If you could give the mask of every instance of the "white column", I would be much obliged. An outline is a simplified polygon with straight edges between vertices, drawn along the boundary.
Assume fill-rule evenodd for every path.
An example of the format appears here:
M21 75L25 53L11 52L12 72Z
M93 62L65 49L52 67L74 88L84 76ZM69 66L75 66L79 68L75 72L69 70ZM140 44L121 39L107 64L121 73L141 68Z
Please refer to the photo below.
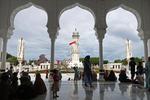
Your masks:
M2 55L2 59L1 66L1 70L4 71L6 66L6 61L7 49L7 38L4 38L3 40L3 44Z
M2 52L3 40L0 36L0 63L2 59L1 57L3 56L1 54Z
M145 39L143 40L144 46L144 58L146 62L148 59L148 46L147 41L149 40Z
M148 39L148 56L150 56L150 39Z
M104 70L103 69L103 39L99 39L99 65L100 69Z
M51 64L50 69L53 69L54 67L54 58L55 54L54 56L55 51L54 53L55 47L55 39L51 38Z

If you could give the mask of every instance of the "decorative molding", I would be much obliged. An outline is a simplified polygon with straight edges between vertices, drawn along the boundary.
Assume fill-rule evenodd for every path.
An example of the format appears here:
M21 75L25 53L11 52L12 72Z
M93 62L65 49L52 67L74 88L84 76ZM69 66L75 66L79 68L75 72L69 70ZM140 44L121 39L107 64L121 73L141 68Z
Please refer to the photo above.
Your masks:
M106 29L105 28L97 29L95 28L96 31L95 34L98 40L103 40L105 36L106 32Z
M145 37L144 36L144 32L140 27L138 30L137 28L138 34L138 35L141 39L142 41Z

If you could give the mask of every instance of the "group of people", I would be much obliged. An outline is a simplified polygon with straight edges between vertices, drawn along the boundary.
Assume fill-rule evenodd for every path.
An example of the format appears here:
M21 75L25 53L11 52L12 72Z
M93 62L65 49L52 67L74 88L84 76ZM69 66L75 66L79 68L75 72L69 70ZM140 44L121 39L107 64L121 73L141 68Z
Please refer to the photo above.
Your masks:
M9 70L1 75L0 80L0 96L2 100L17 100L30 99L38 95L46 93L47 89L43 80L39 72L36 73L36 76L34 84L32 82L30 76L27 72L22 72L19 79L18 78L18 73L16 72L12 73L12 69ZM131 82L140 84L144 85L144 72L146 76L146 87L150 92L150 58L149 56L148 60L145 65L145 68L143 68L143 66L142 62L140 62L138 63L136 71L135 70L136 62L135 64L134 58L131 58L129 63L129 67L131 71L131 80L126 74L126 69L120 71L119 77L119 81L122 82ZM80 79L82 79L85 87L93 87L92 82L97 80L97 76L96 72L91 69L90 55L89 57L89 55L84 58L83 65L84 67L82 75L81 73L80 73L78 68L76 67L74 67L75 74L74 79L76 81ZM53 98L55 98L59 97L57 93L59 90L59 83L62 77L60 71L56 69L54 69L50 71L50 77L53 81L52 88L51 86L51 91L53 91ZM109 71L111 72L105 71L104 74L104 79L107 81L117 81L117 78L113 70ZM47 73L46 75L46 79L48 77ZM19 85L18 80L20 80L20 84ZM136 73L136 78L134 78L135 76Z
M131 72L131 79L128 77L126 73L126 69L125 68L121 70L120 69L119 80L121 82L129 82L127 83L131 82L129 83L133 82L132 83L144 85L144 73L147 73L149 72L150 74L150 71L148 71L150 66L148 65L149 61L146 63L146 68L143 68L143 66L142 62L138 62L137 66L136 68L136 64L133 57L132 59L131 57L129 64L129 68ZM104 77L105 81L117 81L117 78L113 70L112 69L109 73L107 69L104 73ZM148 74L146 76L147 78ZM135 77L136 74L136 79Z
M36 73L36 76L34 84L32 82L30 76L27 72L22 71L19 80L18 78L18 74L17 72L11 73L9 73L13 71L7 71L9 72L2 73L1 77L0 78L0 96L2 100L28 100L42 94L45 94L47 91L47 89L44 82L41 77L40 73ZM20 84L19 82L20 79Z
M131 79L129 79L129 78L126 74L126 69L121 70L119 76L119 81L122 82L132 82L132 83L144 85L144 72L146 77L146 78L145 82L146 80L146 87L150 92L150 57L148 57L148 60L145 65L145 69L143 66L143 63L142 62L138 62L137 66L136 68L136 63L134 58L133 57L130 59L129 66L131 73ZM90 57L89 55L85 57L83 63L84 69L83 73L83 77L84 83L86 87L88 86L92 87L93 78L93 74L91 68ZM105 71L104 74L104 79L107 81L117 81L117 78L113 70L109 71L111 72ZM136 79L135 77L136 74Z

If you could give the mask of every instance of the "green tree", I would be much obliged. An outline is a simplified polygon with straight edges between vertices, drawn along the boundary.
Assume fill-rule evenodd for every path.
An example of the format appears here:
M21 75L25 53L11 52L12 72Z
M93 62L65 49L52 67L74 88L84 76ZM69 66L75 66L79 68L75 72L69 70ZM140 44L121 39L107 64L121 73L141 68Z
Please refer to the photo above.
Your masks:
M136 57L134 57L136 64L139 64L137 63L142 62L142 58Z
M114 60L114 63L122 63L122 60L121 59L118 59Z
M107 64L110 62L108 60L103 60L105 61L102 63Z
M95 65L99 65L99 57L92 57L90 58L91 64ZM107 60L104 60L103 63L106 64L110 61ZM84 59L85 58L80 58L80 62L81 60L83 63Z
M18 62L17 57L14 56L8 53L7 53L6 57L6 61L9 62L11 63L9 64L18 65Z
M129 64L128 63L127 59L126 58L122 60L122 64L125 65Z
M9 63L13 65L18 65L18 62L17 57L11 56L13 57L9 57L7 60L7 62L11 62Z

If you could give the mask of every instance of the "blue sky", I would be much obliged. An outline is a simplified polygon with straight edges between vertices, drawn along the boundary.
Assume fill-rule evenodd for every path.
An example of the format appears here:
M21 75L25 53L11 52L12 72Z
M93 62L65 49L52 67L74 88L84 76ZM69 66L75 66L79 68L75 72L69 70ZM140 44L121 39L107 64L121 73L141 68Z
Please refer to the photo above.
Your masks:
M25 58L26 60L33 59L38 59L38 58L40 54L45 54L48 59L50 59L50 51L51 45L48 33L47 32L47 28L46 26L48 18L46 12L44 12L44 11L34 7L30 7L19 12L16 16L14 21L15 25L15 29L13 34L9 40L8 43L8 52L13 55L17 56L17 52L18 38L23 37L25 41ZM72 33L75 29L76 28L80 35L80 41L79 39L80 49L80 56L83 57L87 55L87 54L92 56L93 57L98 57L99 54L98 49L98 43L97 39L95 35L94 24L95 24L94 19L91 13L85 10L78 7L75 7L64 12L61 16L59 22L60 27L59 34L56 41L55 54L55 59L59 60L72 58L70 57L71 49L69 45L69 43L72 39ZM110 12L106 15L107 30L105 37L103 41L104 51L104 59L106 59L112 61L115 59L121 59L126 57L125 46L125 39L127 38L131 40L132 42L132 50L133 56L137 56L140 57L144 55L143 52L143 44L139 37L138 36L138 32L136 31L137 25L137 21L134 15L131 13L121 8L118 9Z

